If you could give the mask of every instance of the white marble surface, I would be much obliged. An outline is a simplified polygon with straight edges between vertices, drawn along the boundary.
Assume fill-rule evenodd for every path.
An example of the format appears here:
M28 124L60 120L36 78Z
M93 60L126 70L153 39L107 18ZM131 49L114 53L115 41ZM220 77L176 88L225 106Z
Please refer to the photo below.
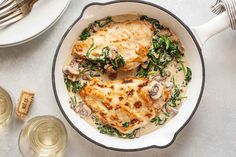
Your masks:
M0 49L0 85L4 87L12 93L17 100L22 89L30 89L35 91L36 95L34 104L30 113L29 118L39 115L44 115L48 114L56 116L63 120L67 128L69 135L69 142L66 157L128 157L134 156L139 157L143 156L148 157L173 157L200 157L236 157L236 82L236 31L228 30L223 32L209 40L203 48L206 70L206 82L204 94L200 105L196 113L190 122L181 132L173 144L169 147L165 149L151 149L140 152L128 152L130 153L112 151L100 147L86 140L71 128L61 113L56 103L52 89L51 78L51 70L53 57L58 43L63 34L72 22L79 16L84 5L92 1L90 0L72 0L68 9L58 23L45 33L36 39L16 47L6 48ZM188 25L199 25L209 20L214 16L210 11L209 7L215 0L150 0L167 8L178 16ZM20 156L17 145L18 135L20 131L22 124L13 120L8 129L8 134L6 130L0 136L0 157L15 157Z

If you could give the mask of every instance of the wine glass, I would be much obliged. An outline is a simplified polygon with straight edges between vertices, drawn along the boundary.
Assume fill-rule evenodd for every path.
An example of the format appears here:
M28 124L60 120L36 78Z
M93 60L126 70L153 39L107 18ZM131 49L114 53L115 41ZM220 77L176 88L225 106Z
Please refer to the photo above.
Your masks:
M65 150L67 142L67 134L66 129L63 123L58 118L51 116L40 116L33 118L26 123L21 132L19 138L18 143L20 152L23 157L63 157Z
M5 125L10 119L12 114L13 107L13 103L11 98L9 94L8 95L7 91L0 87L0 127Z

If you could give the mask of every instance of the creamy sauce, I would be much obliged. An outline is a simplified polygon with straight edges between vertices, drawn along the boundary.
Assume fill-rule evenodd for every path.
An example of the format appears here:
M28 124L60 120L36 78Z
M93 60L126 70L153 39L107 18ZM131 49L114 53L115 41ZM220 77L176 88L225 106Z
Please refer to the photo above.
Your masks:
M176 79L176 84L182 84L184 81L184 75L182 71L178 71L174 66L174 63L170 63L170 64L167 68L168 71L169 69L173 77L174 75ZM152 132L162 127L164 125L155 125L155 124L150 122L144 127L140 129L139 136L141 136ZM116 79L120 79L132 76L135 76L136 71L134 70L128 73L124 73L124 72L119 73ZM91 116L87 117L82 118L88 123L95 128L97 128L97 127L94 122L94 121ZM106 81L110 81L110 79L106 76L108 75L102 75L100 78L101 80ZM161 82L164 84L169 84L171 81L171 76L164 81ZM184 95L185 95L187 89L186 86L182 86L181 88L183 96ZM170 116L166 122L167 123L175 116ZM177 108L178 110L181 106L181 103ZM81 98L79 97L77 98L81 100ZM186 65L186 62L184 61L185 63Z
M169 63L166 69L168 71L172 74L165 79L166 80L161 80L160 83L164 86L173 85L173 82L172 84L171 80L174 76L175 80L175 83L178 85L181 92L181 96L185 96L186 91L187 89L185 84L184 86L185 79L185 75L183 71L178 69L181 68L175 61L171 61L171 63ZM147 134L156 130L161 127L163 126L161 125L155 125L154 123L150 122L139 130L138 136L143 136L141 135ZM114 22L123 22L129 20L135 20L139 19L139 16L137 15L119 15L112 17L112 18ZM134 70L126 72L118 71L117 74L116 80L129 77L134 77L137 69L134 69ZM89 117L83 117L83 119L95 128L97 127L95 124L93 118L92 120L92 116L87 116ZM106 75L108 74L100 74L102 75L98 77L99 79L105 82L112 80ZM78 94L75 94L71 92L69 94L71 97L76 96L77 100L78 101L82 101ZM66 65L68 65L73 58L73 57L69 56L67 60ZM184 67L185 66L187 66L186 58L184 57L182 59ZM178 110L181 106L181 105L184 100L184 98L177 107L174 108ZM175 115L169 115L171 116L167 119L166 123L171 120L171 118ZM163 102L159 102L161 103L165 103L164 100ZM182 47L180 44L179 42L179 46Z

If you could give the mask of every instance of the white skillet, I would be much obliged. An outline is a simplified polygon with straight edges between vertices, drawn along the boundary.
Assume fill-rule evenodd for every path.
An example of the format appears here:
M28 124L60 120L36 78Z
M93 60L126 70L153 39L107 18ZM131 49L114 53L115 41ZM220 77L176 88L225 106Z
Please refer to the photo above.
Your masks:
M162 7L148 2L136 1L113 1L106 3L92 3L87 5L82 12L81 16L70 26L62 38L57 48L53 63L52 74L52 81L54 93L58 104L63 114L72 127L85 138L98 145L109 149L125 151L132 151L141 150L154 147L163 148L172 144L177 135L186 125L192 117L198 107L203 91L205 79L205 75L204 64L201 49L206 40L215 34L230 26L229 21L226 13L221 14L202 26L190 28L183 23L178 17L169 11ZM90 23L96 20L109 16L119 15L120 14L137 14L146 15L150 17L158 19L161 23L169 28L176 33L185 48L185 54L193 73L192 80L188 87L187 93L188 99L183 104L178 114L160 129L136 139L120 139L115 137L111 137L100 133L81 118L70 108L69 102L69 98L66 87L64 84L62 69L66 59L70 53L73 44L77 39L82 30Z

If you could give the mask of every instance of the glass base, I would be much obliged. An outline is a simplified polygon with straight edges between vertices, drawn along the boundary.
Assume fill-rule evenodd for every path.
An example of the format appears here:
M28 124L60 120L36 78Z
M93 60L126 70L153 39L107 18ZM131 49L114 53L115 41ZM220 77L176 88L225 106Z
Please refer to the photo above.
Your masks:
M19 143L18 143L20 151L24 157L29 157L27 156L34 157L63 157L67 142L67 133L64 124L58 119L52 116L40 116L32 119L27 122L25 126L22 130L20 134L19 141Z

